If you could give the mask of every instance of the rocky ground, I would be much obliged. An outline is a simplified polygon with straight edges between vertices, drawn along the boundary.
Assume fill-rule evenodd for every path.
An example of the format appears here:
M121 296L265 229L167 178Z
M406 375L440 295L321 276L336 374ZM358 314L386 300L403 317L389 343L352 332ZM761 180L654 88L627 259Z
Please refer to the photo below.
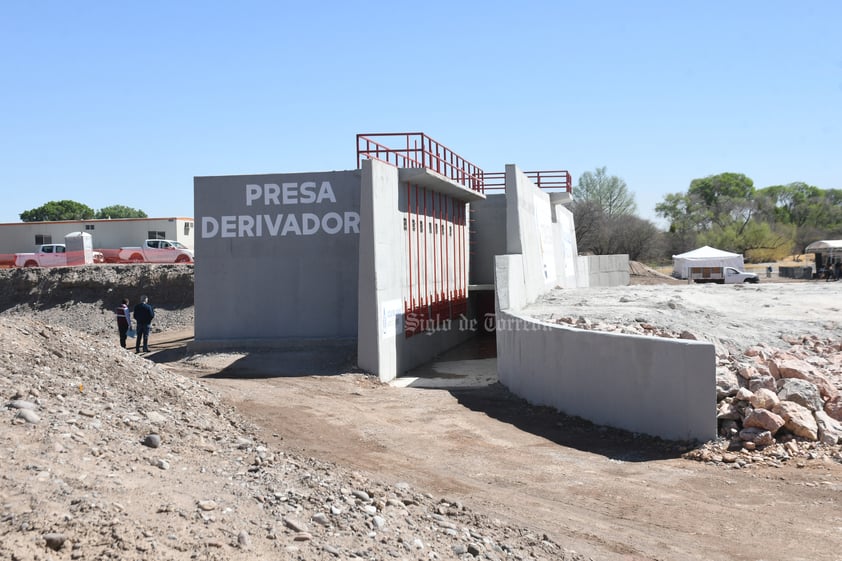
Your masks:
M0 271L0 412L0 559L489 559L835 559L840 546L838 496L842 490L839 448L817 422L840 388L840 283L762 284L755 286L689 286L640 270L627 288L553 292L544 302L545 319L594 328L665 337L691 336L717 345L721 439L699 447L663 442L599 427L515 400L496 384L478 392L415 392L388 387L359 372L317 377L245 379L218 372L231 356L158 356L158 361L119 348L111 309L122 299L148 295L157 312L152 350L170 334L192 327L192 266L112 266L90 268ZM816 421L816 433L797 434L786 415L774 412L781 403L795 403Z
M117 347L111 307L125 295L135 302L142 292L158 307L153 335L192 324L192 277L188 266L105 266L93 268L0 271L0 390L3 404L0 431L0 559L24 560L69 559L366 559L584 559L541 533L510 525L473 511L459 500L434 495L401 481L387 482L262 441L256 429L205 383L173 373L143 357Z

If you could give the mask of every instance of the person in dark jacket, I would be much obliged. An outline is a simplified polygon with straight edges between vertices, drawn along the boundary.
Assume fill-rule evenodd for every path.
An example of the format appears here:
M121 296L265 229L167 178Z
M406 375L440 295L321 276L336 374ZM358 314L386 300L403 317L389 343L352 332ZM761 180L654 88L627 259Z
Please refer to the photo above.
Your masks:
M116 317L120 342L121 347L126 348L127 333L131 326L131 313L128 306L129 302L128 298L123 298L120 306L114 309Z
M148 339L150 331L150 326L155 314L153 307L148 302L148 296L142 295L139 302L134 308L134 318L137 324L136 333L136 353L141 353L141 343L142 341L143 352L149 352L148 343Z

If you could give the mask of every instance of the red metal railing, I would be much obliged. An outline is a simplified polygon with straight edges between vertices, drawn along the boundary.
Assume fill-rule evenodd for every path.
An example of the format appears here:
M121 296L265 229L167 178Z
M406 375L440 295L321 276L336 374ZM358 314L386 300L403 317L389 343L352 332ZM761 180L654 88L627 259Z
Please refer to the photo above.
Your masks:
M483 188L482 179L483 171L477 166L421 132L414 133L374 133L356 134L358 166L359 168L363 159L376 159L402 168L426 168L459 183L472 190L482 192Z
M487 191L500 191L505 189L505 172L486 172L420 131L414 133L364 133L356 135L357 147L357 168L361 167L362 159L376 159L399 167L410 168L420 167L430 169L471 189L483 193ZM565 170L549 170L524 172L539 188L564 190L568 193L572 191L572 182L570 173Z
M530 171L524 172L536 185L539 189L556 189L563 190L569 193L572 191L572 182L570 173L565 170L551 170L547 171ZM484 172L483 179L484 192L505 190L505 172Z
M406 182L406 214L404 221L407 260L406 281L403 298L404 310L404 331L406 338L421 333L452 328L451 321L468 313L468 289L467 266L471 250L468 237L467 203L457 197L430 190L423 185ZM505 189L505 173L487 173L423 133L370 133L357 135L357 165L361 168L363 159L374 159L402 168L424 168L435 172L477 192ZM571 179L568 171L537 171L525 173L539 188L571 190Z

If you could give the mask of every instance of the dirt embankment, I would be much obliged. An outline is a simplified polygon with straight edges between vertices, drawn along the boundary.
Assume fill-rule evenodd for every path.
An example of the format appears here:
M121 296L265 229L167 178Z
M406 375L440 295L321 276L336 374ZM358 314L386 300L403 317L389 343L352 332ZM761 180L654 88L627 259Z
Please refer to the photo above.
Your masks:
M27 306L32 309L41 310L76 303L92 304L101 302L107 305L116 298L118 302L124 296L136 301L139 294L147 294L156 306L168 309L186 308L193 306L193 265L161 265L139 264L135 265L104 265L45 269L41 268L24 268L0 269L0 312L18 306Z

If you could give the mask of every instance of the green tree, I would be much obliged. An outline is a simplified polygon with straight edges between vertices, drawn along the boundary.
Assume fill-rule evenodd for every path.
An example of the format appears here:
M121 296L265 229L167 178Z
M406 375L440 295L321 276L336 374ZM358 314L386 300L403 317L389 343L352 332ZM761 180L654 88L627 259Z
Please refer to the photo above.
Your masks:
M755 190L752 180L743 174L733 173L725 173L692 180L687 193L668 194L656 207L656 213L670 221L668 245L677 253L703 244L744 254L749 261L776 259L789 254L795 244L797 232L793 217L807 210L801 203L815 194L813 190L802 184Z
M743 174L731 173L723 173L699 179L692 180L688 192L691 199L699 201L700 205L696 207L697 217L700 221L700 225L705 229L709 229L715 225L724 228L737 223L740 229L749 222L755 209L754 200L755 191L752 180Z
M112 205L103 208L96 212L96 218L99 219L135 218L147 218L147 214L141 210L122 205Z
M607 167L596 168L595 173L585 172L580 176L577 187L573 189L574 200L595 202L600 206L605 214L609 217L628 215L634 215L637 209L633 194L629 192L628 188L624 180L616 176L608 176L606 172Z
M60 201L51 201L37 208L22 212L19 216L23 222L58 221L65 220L84 220L94 218L95 214L93 209L81 203L70 200L64 200Z
M700 245L697 241L704 215L695 209L701 205L698 200L686 193L674 193L665 195L663 202L656 204L655 209L657 215L667 220L669 224L668 231L666 235L665 249L667 253L664 257L682 253L694 249Z
M800 253L810 243L819 239L833 239L842 235L842 190L824 190L799 181L785 185L771 186L757 191L758 212L767 222L794 226L795 230L793 235L795 250Z
M758 199L765 199L771 202L774 206L775 219L787 224L793 224L799 227L809 224L816 225L816 221L822 213L824 204L824 192L817 187L811 186L801 182L797 182L786 185L773 186L762 189L757 192Z
M736 222L724 228L715 228L704 233L699 236L699 243L725 249L743 254L747 261L754 262L776 260L784 257L792 252L793 244L794 228L790 225L778 225L774 227L768 222L753 220L742 226Z

